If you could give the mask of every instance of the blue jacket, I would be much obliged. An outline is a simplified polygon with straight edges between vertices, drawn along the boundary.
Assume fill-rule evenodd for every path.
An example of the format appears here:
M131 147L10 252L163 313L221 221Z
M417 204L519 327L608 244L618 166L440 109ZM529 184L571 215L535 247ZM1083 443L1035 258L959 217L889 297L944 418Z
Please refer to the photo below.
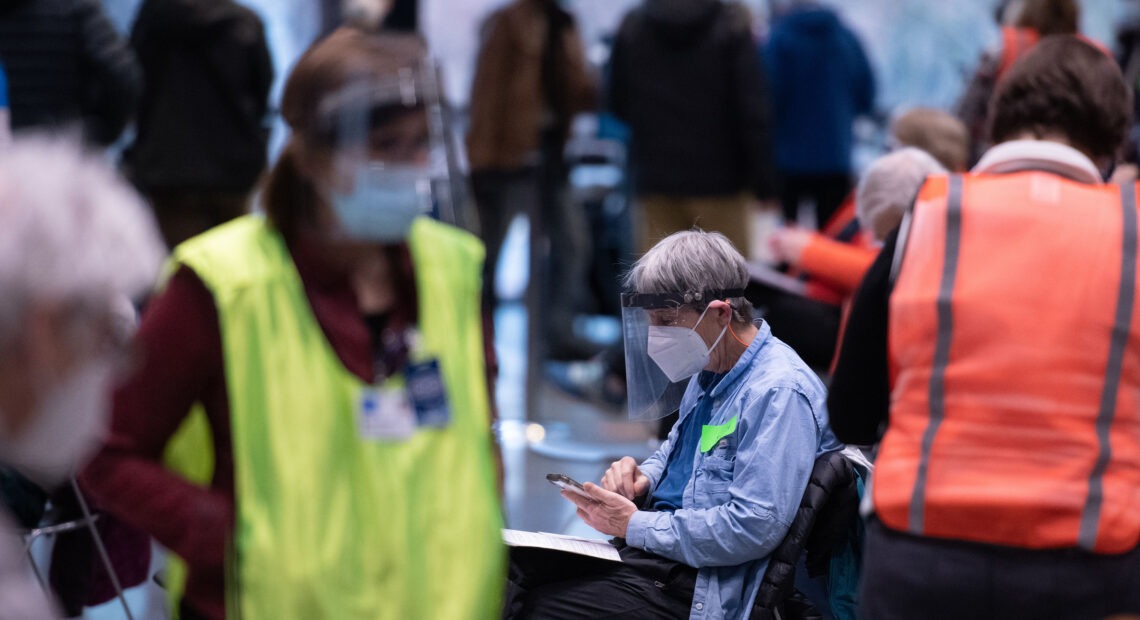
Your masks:
M713 398L713 411L694 459L693 475L685 488L681 508L673 512L637 511L628 524L626 543L699 569L690 615L690 619L747 619L770 555L784 537L800 503L817 455L843 448L828 427L825 387L789 346L773 336L765 322L754 340L728 374L706 394L694 377L680 405L681 420L692 414L701 399ZM639 467L651 481L650 494L658 485L673 445L679 445L679 421L659 450Z
M9 107L8 98L8 90L7 77L2 64L0 64L0 108L5 109L5 110Z
M871 113L874 99L874 82L870 66L862 48L855 36L830 9L809 5L796 8L775 21L762 53L768 76L774 116L774 147L778 169L785 174L817 174L850 173L853 142L852 124L856 116Z

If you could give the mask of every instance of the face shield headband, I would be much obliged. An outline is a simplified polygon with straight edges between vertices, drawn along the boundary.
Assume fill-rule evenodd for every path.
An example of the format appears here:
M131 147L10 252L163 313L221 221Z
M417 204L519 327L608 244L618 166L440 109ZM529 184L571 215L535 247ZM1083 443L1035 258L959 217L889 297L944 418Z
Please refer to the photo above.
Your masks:
M666 416L676 411L692 374L672 380L650 354L651 311L677 309L687 306L702 306L706 309L709 302L719 299L739 298L744 296L744 289L713 289L702 291L679 293L627 293L622 295L623 336L625 345L628 403L629 417L634 420L655 420ZM688 328L683 328L693 333L685 337L700 340L700 336ZM700 345L706 355L709 349L701 339ZM653 354L660 357L660 347L655 345ZM687 373L670 368L674 376Z

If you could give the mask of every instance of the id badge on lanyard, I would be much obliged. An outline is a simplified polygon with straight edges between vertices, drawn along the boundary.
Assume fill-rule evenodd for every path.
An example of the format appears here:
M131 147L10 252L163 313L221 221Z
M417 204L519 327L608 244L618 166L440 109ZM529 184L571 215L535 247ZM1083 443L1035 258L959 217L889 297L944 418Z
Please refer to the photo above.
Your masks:
M369 386L362 389L358 404L358 430L362 439L392 441L402 441L411 438L416 430L416 418L401 377L391 379L380 386Z
M407 392L414 412L417 425L422 428L443 428L450 424L451 416L439 361L433 358L421 362L409 363L404 369L404 379L407 386Z
M451 416L439 360L418 350L418 336L411 339L415 346L408 362L402 373L391 377L378 386L368 386L363 389L358 404L358 427L362 439L389 441L402 441L411 438L419 428L444 428L450 424Z

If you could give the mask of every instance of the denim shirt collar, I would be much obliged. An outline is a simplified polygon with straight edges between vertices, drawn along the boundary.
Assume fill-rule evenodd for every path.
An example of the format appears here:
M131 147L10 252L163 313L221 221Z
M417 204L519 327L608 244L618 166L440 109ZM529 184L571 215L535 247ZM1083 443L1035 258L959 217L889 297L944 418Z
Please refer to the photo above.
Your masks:
M711 390L704 393L715 398L728 392L732 387L747 371L752 364L759 351L770 336L771 330L768 324L763 320L759 320L757 334L736 363L721 380L714 385Z

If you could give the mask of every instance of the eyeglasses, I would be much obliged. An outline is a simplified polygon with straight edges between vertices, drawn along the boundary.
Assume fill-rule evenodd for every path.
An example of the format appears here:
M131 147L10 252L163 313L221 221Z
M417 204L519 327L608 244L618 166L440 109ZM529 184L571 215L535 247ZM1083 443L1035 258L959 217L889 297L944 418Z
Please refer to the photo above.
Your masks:
M695 317L700 315L694 308L683 305L678 307L646 310L649 320L649 325L653 326L676 327L674 326L692 327L687 323L695 323ZM691 314L693 318L685 318Z

